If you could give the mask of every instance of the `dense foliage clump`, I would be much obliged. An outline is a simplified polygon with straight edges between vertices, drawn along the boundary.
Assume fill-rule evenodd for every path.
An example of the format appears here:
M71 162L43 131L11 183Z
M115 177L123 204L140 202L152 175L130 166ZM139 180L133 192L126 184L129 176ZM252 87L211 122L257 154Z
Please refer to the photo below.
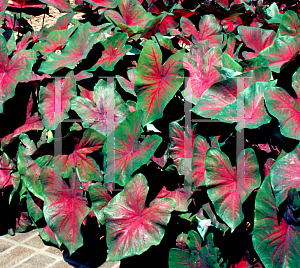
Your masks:
M203 1L151 0L76 0L72 7L68 0L13 1L1 0L0 5L0 43L1 47L0 70L0 120L1 124L0 179L1 234L22 232L35 227L44 241L74 254L94 237L98 242L94 247L98 255L109 261L123 260L121 265L136 266L146 263L155 267L298 267L300 256L300 100L300 5L298 1L228 0ZM24 18L49 13L48 4L66 13L53 26L34 31ZM75 12L83 12L83 19L74 19Z

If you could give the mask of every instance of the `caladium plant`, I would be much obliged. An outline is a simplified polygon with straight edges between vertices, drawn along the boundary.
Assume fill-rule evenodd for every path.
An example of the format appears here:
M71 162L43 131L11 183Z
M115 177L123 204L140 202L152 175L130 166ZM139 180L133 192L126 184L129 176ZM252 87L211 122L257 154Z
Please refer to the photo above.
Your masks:
M240 267L298 267L299 258L300 146L299 114L300 78L299 52L300 48L300 5L293 0L288 2L224 0L194 2L185 0L80 0L72 1L66 0L2 1L0 3L0 179L1 235L22 232L35 227L43 240L65 251L78 262L81 248L89 247L87 234L106 245L96 249L103 260L133 263L137 266L147 264L151 266L181 268L186 267L229 268ZM49 6L62 12L52 26L43 24L40 30L29 24L49 12Z

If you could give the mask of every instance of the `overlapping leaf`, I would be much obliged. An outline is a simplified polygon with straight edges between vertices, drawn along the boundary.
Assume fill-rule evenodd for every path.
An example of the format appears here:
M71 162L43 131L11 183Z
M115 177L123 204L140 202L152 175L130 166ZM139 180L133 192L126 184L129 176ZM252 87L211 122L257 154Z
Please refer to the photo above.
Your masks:
M287 267L297 267L300 256L299 246L300 242L299 208L300 200L297 190L294 188L290 188L288 192L288 204L282 219L278 214L274 194L273 194L269 175L264 181L257 194L255 202L254 228L253 233L253 242L254 248L263 264L266 267L272 267L276 268Z
M272 166L270 170L270 178L276 201L276 207L279 208L280 204L286 199L288 194L288 190L292 187L300 190L300 168L299 170L300 162L300 146L298 145L293 151L289 153L279 160L276 161Z
M219 47L222 43L223 39L223 35L220 30L220 27L214 15L209 14L211 15L204 15L199 22L199 31L198 31L193 23L188 19L184 17L181 18L180 24L182 29L185 36L192 36L192 39L193 43L198 43L205 40L209 40L209 43L210 47Z
M7 43L4 36L0 33L0 49L1 53L0 60L0 113L4 112L3 111L3 106L4 102L11 98L15 95L15 88L17 84L28 76L32 68L32 67L36 60L36 52L33 50L22 50L15 54L12 58L8 58Z
M259 52L268 47L273 45L276 38L276 32L272 30L267 30L256 27L240 26L238 28L238 32L243 41L246 45L247 46L253 50L255 52L243 52L244 59L248 59L253 58L257 56Z
M130 69L127 71L127 75L129 79L130 80L128 80L121 76L117 75L116 76L117 81L118 81L121 86L126 92L130 93L135 96L136 96L136 94L134 90L134 84L137 70L135 69Z
M112 182L118 183L119 185L124 186L131 177L131 174L143 165L147 163L153 155L162 140L162 138L156 135L147 136L141 143L139 140L142 128L143 111L137 110L127 116L125 120L116 128L115 132L110 134L105 142L103 149L106 159L104 162L105 176L105 183Z
M38 51L42 54L46 56L57 49L65 44L69 38L76 28L77 27L72 27L72 28L64 30L58 30L50 32L45 40L40 40L40 42L35 44L32 48Z
M161 191L157 194L156 198L164 198L169 197L173 198L176 202L176 206L174 210L177 211L184 212L188 211L188 207L191 200L192 199L189 200L191 193L190 189L186 188L180 188L180 186L176 189L173 191L167 190L165 186L161 189Z
M91 199L92 205L92 209L96 215L97 218L101 224L102 224L106 223L104 221L103 209L109 202L112 198L109 194L106 188L97 183L94 183L88 186L88 191Z
M137 68L137 73L134 86L134 89L137 95L137 109L141 109L145 111L143 122L143 126L148 123L150 123L162 117L164 108L173 97L183 81L182 59L184 54L180 53L177 53L168 58L164 65L162 65L162 54L159 47L154 42L149 40L144 46L140 55Z
M203 93L215 83L220 81L223 78L214 66L221 67L222 65L221 54L222 56L222 49L215 47L210 48L208 39L193 46L192 45L190 52L184 56L183 63L183 67L189 71L189 79L187 83L187 87L183 93L185 98L195 104L198 102Z
M238 76L234 78L230 78L226 80L223 80L214 84L207 90L203 93L199 101L196 105L191 111L192 111L199 115L204 117L211 118L216 115L227 105L233 103L236 99L238 93L242 91L256 82L260 82L269 81L271 77L271 73L268 67L265 67L252 70L248 72Z
M105 13L105 17L109 20L116 24L123 31L129 33L127 34L138 32L142 32L147 23L155 17L149 12L147 12L137 0L126 0L124 1L119 1L118 6L121 14L113 10L107 10Z
M273 72L279 73L281 68L290 61L294 59L297 55L300 49L300 35L296 35L298 36L282 36L277 38L272 46L266 48L259 53L258 56L268 60L269 64L268 65Z
M70 188L68 185L59 175L60 171L56 168L44 167L41 172L40 178L45 195L43 211L46 221L50 228L59 238L68 249L71 254L83 245L83 238L80 229L81 224L90 211L86 198L83 195L83 191L80 187L80 183L75 172L71 173L69 180Z
M42 116L42 121L46 128L51 130L55 130L57 128L58 124L69 117L68 112L70 108L70 101L72 98L77 96L76 83L73 71L70 71L66 76L63 82L63 86L58 84L61 83L61 80L57 82L48 83L46 87L41 87L39 94L39 105L38 103L39 110Z
M260 186L261 175L260 176L258 163L253 149L246 149L240 153L237 163L237 170L232 168L229 158L221 151L215 148L211 148L206 152L205 163L205 183L208 188L207 191L209 197L213 203L216 212L226 224L230 227L232 232L234 231L244 218L242 207L243 203L254 189Z
M271 115L275 116L278 120L280 124L280 131L284 136L295 139L300 140L300 129L299 125L300 119L300 103L299 99L300 95L300 67L294 74L293 77L293 86L296 92L297 98L294 98L287 93L284 89L277 87L273 87L265 89L264 96L267 108Z
M96 131L90 128L89 128L78 131L73 131L68 133L64 139L69 141L69 146L71 143L74 147L71 148L72 153L59 155L51 158L51 160L48 165L53 166L61 167L62 177L67 179L70 175L74 166L76 165L78 169L79 178L81 182L85 182L90 180L97 181L101 181L103 180L101 172L99 167L96 161L91 157L86 154L92 153L101 149L104 143L105 137Z
M201 136L197 136L194 141L193 151L192 166L192 174L191 181L187 181L192 184L192 191L193 191L198 188L197 187L201 186L205 186L205 169L204 165L205 161L205 156L207 151L210 147L205 138Z
M291 36L295 36L299 34L300 32L300 22L299 18L297 14L291 10L288 10L283 14L282 19L282 20L279 26L278 31L278 36L282 36L286 35Z
M71 100L71 108L76 111L78 115L82 118L83 122L82 123L83 127L90 128L94 129L100 133L105 136L109 135L126 117L127 114L129 114L129 108L123 100L120 95L115 89L115 82L113 85L107 84L104 80L100 79L97 83L94 88L93 97L93 102L89 99L85 97L77 97Z
M137 174L128 182L123 191L122 191L114 197L104 209L104 215L106 224L108 252L107 261L114 261L135 255L139 255L146 251L150 246L159 244L164 235L165 231L164 227L166 226L175 207L176 201L171 198L163 198L155 199L150 203L149 207L145 207L146 198L148 191L147 181L143 174Z
M271 121L271 117L268 114L266 109L264 105L264 91L266 88L270 88L275 84L272 82L256 82L238 94L236 99L233 103L226 106L219 113L212 118L217 119L224 122L237 122L236 130L240 131L240 130L244 128L248 128L252 129L268 123Z
M53 52L49 54L46 60L42 62L39 71L45 73L52 74L56 71L64 67L66 67L70 69L74 69L78 63L82 60L86 58L93 45L96 41L98 35L91 33L91 25L89 21L78 28L74 34L69 38L64 49L62 50L61 54L57 54Z
M29 156L36 150L36 146L33 141L30 140L27 134L21 134L20 137L21 142L19 145L17 159L18 169L21 175L22 175L22 179L26 186L28 190L41 200L44 200L44 193L39 179L41 170L41 167ZM44 161L50 161L49 156Z

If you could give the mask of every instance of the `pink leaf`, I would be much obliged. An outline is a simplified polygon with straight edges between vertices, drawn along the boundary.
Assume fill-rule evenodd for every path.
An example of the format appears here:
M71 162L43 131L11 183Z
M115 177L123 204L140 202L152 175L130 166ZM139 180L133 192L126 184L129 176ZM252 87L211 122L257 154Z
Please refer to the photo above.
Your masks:
M245 59L248 59L253 58L257 56L259 52L268 47L273 45L276 37L276 33L272 30L268 30L262 29L255 27L239 26L238 28L238 32L244 43L250 48L254 50L254 52L244 52L243 55Z
M128 182L123 191L115 196L104 209L105 223L106 221L107 238L108 252L107 261L115 261L138 254L139 255L147 250L150 246L159 244L164 235L165 230L164 228L167 224L170 218L170 213L174 210L176 203L174 199L170 198L165 198L155 199L150 203L149 207L145 207L146 198L148 191L147 181L143 174L137 174Z
M40 179L44 188L45 196L43 211L47 223L51 229L61 240L68 249L71 254L83 245L83 239L80 230L81 224L90 211L86 198L83 195L83 191L80 187L80 184L75 172L72 173L69 180L70 188L67 184L59 175L60 171L56 168L44 167L41 172Z
M222 65L222 58L221 60L222 50L219 48L209 48L209 41L205 41L191 47L190 53L186 54L183 60L183 67L189 71L189 79L187 83L187 87L184 93L186 99L190 101L195 104L198 102L204 92L214 84L223 78L214 66L221 67Z

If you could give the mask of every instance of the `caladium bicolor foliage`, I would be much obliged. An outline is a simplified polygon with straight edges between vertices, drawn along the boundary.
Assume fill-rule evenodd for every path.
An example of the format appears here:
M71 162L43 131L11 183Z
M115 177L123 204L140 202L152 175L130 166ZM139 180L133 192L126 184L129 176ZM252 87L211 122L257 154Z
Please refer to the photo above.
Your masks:
M142 32L147 24L151 20L155 18L151 13L146 11L140 3L136 0L126 0L124 1L119 1L118 5L120 13L113 10L107 10L105 13L105 17L112 22L118 26L121 30L130 34L138 32Z
M48 83L46 87L41 87L39 94L39 102L38 107L40 112L42 116L42 121L46 128L51 130L55 130L59 124L65 119L69 118L68 112L70 108L70 100L77 96L76 83L73 71L70 71L66 76L61 86L62 80L51 82L53 83Z
M177 211L184 212L188 211L188 207L190 202L191 202L191 199L189 199L191 195L191 192L189 188L187 187L181 188L180 185L175 190L171 191L166 189L165 185L158 194L157 193L156 199L169 197L174 199L176 202L176 206L174 210Z
M33 141L29 139L28 135L23 133L20 136L21 143L19 144L17 160L18 168L26 186L30 192L40 199L44 201L44 195L40 179L39 180L41 169L41 167L30 157L34 152L36 150L36 146ZM46 162L50 160L48 156L49 159L45 158Z
M204 117L211 118L219 113L226 105L231 104L236 100L237 94L241 92L246 88L250 86L256 82L260 82L269 81L271 77L271 73L268 67L261 68L255 69L243 74L236 77L221 81L214 84L207 90L203 93L200 99L196 105L191 111L199 115Z
M24 50L17 52L19 53L14 54L12 58L8 58L7 42L4 36L0 33L0 48L1 52L0 61L0 113L4 112L3 111L3 106L4 102L11 98L15 95L15 89L17 84L28 76L32 68L32 67L36 60L36 52L33 50Z
M44 126L42 122L38 113L33 113L35 114L31 115L31 111L33 106L33 102L32 95L30 95L26 111L26 117L24 125L21 126L14 130L14 132L0 139L1 141L1 147L2 149L17 138L23 133L30 132L28 131L35 130L40 130L44 129Z
M264 181L257 194L255 202L255 210L253 236L253 242L254 248L263 264L266 267L282 268L283 267L297 267L300 256L299 248L300 240L300 231L299 218L300 200L298 192L295 188L289 188L288 195L288 202L283 217L279 217L275 200L270 181L270 175Z
M213 203L216 212L226 224L230 227L232 232L234 231L239 224L243 221L244 217L242 206L243 203L254 189L260 187L261 177L259 171L259 167L254 150L252 149L246 149L240 153L237 162L237 168L232 168L229 158L221 151L215 148L209 148L205 157L205 183L208 188L207 191L209 197Z
M275 116L278 120L280 124L280 132L285 136L294 139L300 140L300 128L299 124L300 120L300 100L299 102L300 94L300 68L293 74L293 85L297 98L294 98L287 93L283 88L277 87L266 88L264 94L266 105L271 115Z
M243 41L247 47L251 48L254 52L243 52L244 59L248 59L253 58L257 56L259 52L268 47L273 45L276 38L276 32L272 30L267 30L256 27L240 26L238 28L238 32Z
M298 36L285 36L277 37L273 45L266 48L259 53L258 56L259 57L265 58L269 63L268 65L271 70L277 73L279 73L281 68L287 63L292 60L296 57L300 49L300 35L296 35ZM280 52L285 51L285 54Z
M209 46L209 39L192 46L190 52L184 56L183 63L184 68L189 71L189 79L183 95L186 99L194 104L198 102L203 93L215 83L221 81L222 77L216 68L213 67L222 67L222 50L217 47L213 47Z
M125 33L119 33L107 38L106 40L100 41L104 47L104 50L101 57L88 71L93 71L97 69L100 65L104 70L109 71L113 71L116 64L124 57L127 52L131 50L132 46L126 44L127 39L129 34Z
M293 151L289 153L279 160L277 160L272 166L270 170L270 178L276 201L277 209L280 205L286 199L288 194L288 190L292 187L300 190L300 169L297 168L300 164L300 146L298 145Z
M115 8L117 6L117 2L119 1L116 0L87 0L85 1L91 4L95 7L100 7Z
M209 43L210 47L220 47L223 41L223 33L221 33L219 24L216 19L214 15L210 14L211 15L204 15L199 22L199 31L198 31L193 23L188 19L184 17L181 18L180 24L184 34L187 37L192 36L192 39L193 43L198 43L205 40L209 40Z
M300 20L298 16L294 11L288 10L283 14L281 23L280 24L278 30L278 36L285 36L283 35L292 36L297 36L300 32Z
M72 131L67 134L64 138L65 140L69 140L74 147L73 152L67 155L59 155L51 158L51 161L47 164L50 166L54 166L61 167L62 178L68 178L74 166L77 166L80 181L85 182L90 180L97 181L102 181L103 179L100 169L93 157L86 155L97 151L102 148L105 140L105 137L96 131L90 128L89 128L78 131Z
M197 136L194 141L193 151L192 164L192 174L191 181L187 181L192 184L192 191L194 191L200 186L205 186L205 169L204 165L205 161L205 156L207 151L210 147L205 138L201 136Z
M170 213L175 209L176 201L172 198L163 198L155 199L150 203L149 207L145 207L145 203L148 192L147 180L143 174L137 174L128 182L123 190L115 196L103 210L106 224L108 252L107 261L115 261L138 254L139 255L146 251L150 246L159 244L163 237L165 232L164 226L166 226L170 219L171 215Z
M72 12L72 8L70 4L69 0L39 0L42 2L51 6L53 6L58 9L62 12Z
M268 124L271 120L271 118L268 114L266 108L264 104L264 91L266 88L270 88L276 83L272 82L256 82L238 94L236 100L232 103L224 107L218 114L213 117L213 119L217 119L224 122L237 122L236 128L237 132L244 128L249 128L251 129L256 128L264 124Z
M185 131L177 122L171 122L169 125L169 133L171 144L169 152L170 152L170 156L174 161L175 165L179 165L179 159L189 158L190 160L193 156L193 148L195 136L196 125L194 125L192 131L191 129L190 133L186 133L188 130Z
M69 179L69 185L61 178L59 168L43 167L40 178L45 194L43 210L45 219L50 228L59 238L68 249L71 254L84 244L80 229L81 224L90 211L87 200L83 195L83 191L80 187L80 182L75 172L72 172Z
M177 53L168 58L168 59L162 66L162 53L158 45L151 40L147 41L142 50L140 55L137 67L137 73L134 86L134 89L137 95L137 108L145 111L143 122L143 126L156 120L162 117L164 108L173 97L181 85L183 81L182 59L184 55L183 53Z
M94 88L93 97L93 101L85 97L77 97L71 100L71 106L72 110L76 111L77 113L83 121L82 123L83 127L91 128L106 136L113 132L116 127L122 122L123 122L129 112L129 109L127 105L123 100L120 95L115 89L115 81L113 85L107 84L104 80L100 79L97 83Z
M86 58L93 45L96 41L97 37L97 34L91 34L91 23L87 22L78 28L74 34L69 38L64 48L60 54L56 54L55 52L50 53L45 61L43 61L40 67L39 71L45 73L52 74L58 70L63 69L61 68L66 67L70 69L74 69L79 62Z
M134 90L134 84L137 71L136 69L130 69L127 71L127 75L129 79L130 80L128 80L121 76L117 75L116 76L117 81L118 81L121 86L126 92L130 93L135 96L136 96L136 94Z
M105 187L98 183L93 183L88 186L88 190L92 204L92 209L94 212L100 224L105 224L103 212L103 210L112 198Z
M75 27L71 27L70 29L51 31L45 40L41 39L39 41L41 42L36 43L32 48L38 51L42 54L46 56L53 52L57 49L64 46L68 39L74 31L76 29L76 25Z
M142 128L143 111L137 110L136 112L130 113L122 123L116 128L115 132L110 134L107 138L104 145L103 150L105 154L104 169L106 174L104 179L106 184L109 182L115 182L124 187L131 177L131 174L143 165L147 163L153 155L159 145L162 141L162 138L156 135L147 136L141 143L139 140L141 134ZM111 137L114 137L114 143L108 142L112 140Z

